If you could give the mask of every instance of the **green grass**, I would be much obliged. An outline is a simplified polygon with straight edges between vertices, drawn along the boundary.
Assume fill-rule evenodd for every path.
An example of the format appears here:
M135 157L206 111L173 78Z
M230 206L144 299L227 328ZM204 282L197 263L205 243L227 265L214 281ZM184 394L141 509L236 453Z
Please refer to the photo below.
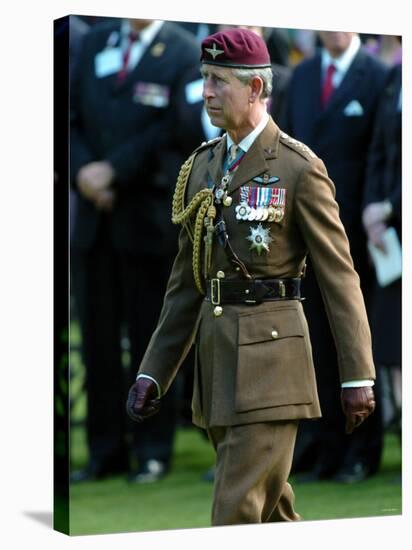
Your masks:
M199 431L192 429L180 429L176 437L173 469L169 476L154 484L135 485L127 483L124 477L115 477L108 480L72 485L70 503L71 535L110 533L134 531L148 531L177 528L205 527L210 524L210 510L212 494L212 484L202 480L202 475L213 464L214 456L212 448ZM86 457L81 429L72 430L74 458L78 449L80 459Z
M76 535L207 527L210 523L210 513L212 494L212 484L202 480L202 475L212 464L214 458L211 446L196 429L179 429L176 439L173 470L166 478L154 484L140 485L128 484L124 477L115 477L105 480L71 486L70 511L71 534ZM400 473L401 451L396 437L389 433L385 439L384 454L380 471L376 476L358 484L346 485L330 482L299 484L291 479L296 496L296 508L305 520L313 520L364 517L401 514L401 492ZM72 432L72 453L74 466L85 462L86 456L83 430L76 427Z

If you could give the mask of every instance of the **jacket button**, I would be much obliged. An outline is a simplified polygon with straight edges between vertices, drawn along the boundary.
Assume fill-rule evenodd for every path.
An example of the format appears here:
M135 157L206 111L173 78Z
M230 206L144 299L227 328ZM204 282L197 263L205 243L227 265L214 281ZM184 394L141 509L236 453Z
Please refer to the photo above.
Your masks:
M217 273L217 278L219 278L220 279L225 278L225 273L223 271L219 270Z
M220 306L216 306L214 309L214 316L217 317L221 316L223 313L223 308Z
M271 333L271 335L273 339L277 339L279 335L278 336L278 331L274 330Z

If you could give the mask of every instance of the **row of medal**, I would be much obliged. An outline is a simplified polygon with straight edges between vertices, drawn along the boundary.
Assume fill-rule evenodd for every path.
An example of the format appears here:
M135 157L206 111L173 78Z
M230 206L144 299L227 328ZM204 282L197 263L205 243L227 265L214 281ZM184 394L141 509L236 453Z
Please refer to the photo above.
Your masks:
M240 221L263 221L279 223L283 219L285 210L286 194L286 189L282 188L272 188L260 187L242 186L240 189L240 204L235 207L236 219Z

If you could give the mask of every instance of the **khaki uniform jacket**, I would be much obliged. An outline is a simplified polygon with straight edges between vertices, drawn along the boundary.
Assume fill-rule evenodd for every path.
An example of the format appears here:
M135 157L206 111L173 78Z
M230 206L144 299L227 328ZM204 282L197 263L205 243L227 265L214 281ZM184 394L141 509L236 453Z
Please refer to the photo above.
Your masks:
M192 268L192 244L184 228L180 232L179 251L172 269L159 322L138 371L154 377L166 392L194 340L196 344L196 358L193 403L193 422L201 427L233 425L266 421L320 417L320 412L308 327L300 300L265 302L258 305L223 305L223 315L214 317L214 306L203 297L195 286ZM233 201L231 206L223 208L228 233L232 247L254 278L276 278L299 277L305 264L306 254L310 254L322 293L337 348L341 381L375 378L372 358L370 332L358 276L354 270L347 238L340 220L334 185L328 177L323 163L306 147L283 134L271 118L266 127L243 158L229 186ZM279 177L279 181L268 185L286 190L284 218L278 223L262 222L262 227L269 228L272 239L269 252L260 254L250 248L250 227L256 227L259 222L237 221L235 208L238 204L241 185L260 186L252 179L263 174ZM220 182L227 145L224 137L216 143L200 148L195 159L187 185L187 202L209 182ZM243 277L230 263L222 247L214 241L210 277L215 277L218 270L225 272L225 280L238 280ZM275 340L272 336L274 329L279 334Z

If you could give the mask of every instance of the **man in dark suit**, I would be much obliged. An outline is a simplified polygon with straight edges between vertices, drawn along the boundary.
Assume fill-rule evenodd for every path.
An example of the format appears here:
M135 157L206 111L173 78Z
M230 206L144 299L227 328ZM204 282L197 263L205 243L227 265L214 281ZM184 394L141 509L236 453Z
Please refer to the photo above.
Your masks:
M227 130L225 135L199 147L181 167L173 201L173 221L182 225L179 240L179 248L170 277L160 318L140 366L135 384L130 389L127 405L129 415L136 421L142 421L156 413L193 341L197 343L193 405L193 423L206 429L216 452L216 469L212 516L213 525L300 520L294 508L294 494L288 480L299 418L319 418L320 412L308 328L300 299L300 279L308 251L312 254L326 302L331 305L330 318L338 351L343 409L347 417L346 432L351 433L374 410L373 381L375 377L368 323L363 299L334 196L334 188L323 163L309 148L282 132L267 112L267 100L271 93L272 73L269 54L263 39L247 29L228 29L207 37L202 44L203 95L207 111L214 125Z
M391 71L380 102L372 143L368 157L367 180L364 201L363 222L370 243L382 251L387 252L383 237L388 228L394 228L401 243L402 241L402 66L398 63ZM376 281L371 306L371 326L373 338L374 358L382 373L386 371L388 378L389 409L386 422L390 421L400 435L401 425L401 412L402 394L401 390L402 328L402 279L398 278L381 287Z
M191 35L173 23L147 20L111 20L94 26L85 39L72 92L71 159L71 180L78 193L78 211L72 241L73 281L81 324L83 352L86 370L87 412L87 432L90 460L87 469L72 475L75 480L95 478L128 468L127 430L124 403L125 380L122 355L130 350L130 363L133 368L139 364L161 307L162 296L174 251L174 232L170 220L170 199L177 173L187 150L173 139L173 130L177 124L175 100L181 74L198 61L197 43ZM165 473L170 465L176 414L172 393L162 412L163 419L142 427L134 426L133 455L139 466L130 478L137 481L150 481ZM121 343L129 342L128 350Z
M367 305L373 275L367 258L365 233L362 226L361 215L367 157L378 103L384 84L387 72L383 64L364 50L356 33L334 32L319 32L323 48L316 56L303 62L294 69L290 85L287 110L283 125L286 132L310 146L324 161L330 175L336 186L336 196L340 209L340 215L350 242L351 252ZM348 438L342 435L343 416L335 404L339 385L336 375L337 356L317 282L309 260L307 274L303 284L306 297L305 308L311 332L315 365L317 371L323 418L320 423L302 423L298 437L294 465L295 471L314 468L306 479L330 478L334 476L339 481L353 481L361 479L377 470L382 450L382 427L380 410L352 436Z

